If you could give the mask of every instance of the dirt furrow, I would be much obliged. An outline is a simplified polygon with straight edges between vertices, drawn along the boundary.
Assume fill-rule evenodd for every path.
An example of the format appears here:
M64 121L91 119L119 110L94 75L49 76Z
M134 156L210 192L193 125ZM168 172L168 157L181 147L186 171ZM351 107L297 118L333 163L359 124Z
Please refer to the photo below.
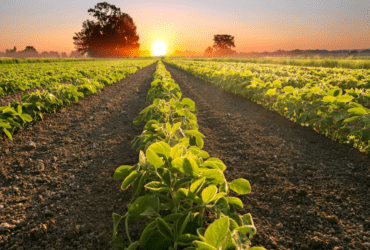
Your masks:
M155 69L155 63L142 69L113 85L105 87L100 93L87 97L57 113L45 115L44 120L14 135L14 141L0 141L0 249L109 249L109 239L113 224L112 213L125 214L126 205L129 200L130 192L120 192L121 181L113 181L113 173L118 166L136 164L139 154L130 147L131 140L142 131L142 126L134 126L132 121L149 103L145 101ZM31 140L36 147L26 146Z
M191 75L166 64L175 82L179 84L184 97L194 100L200 111L198 118L200 130L205 136L205 149L213 157L218 157L228 165L227 179L245 178L250 181L253 193L240 197L244 203L242 214L250 212L254 218L258 232L253 241L254 245L260 245L270 249L370 249L370 158L347 145L340 144L314 132L310 128L301 126L244 98L226 92Z

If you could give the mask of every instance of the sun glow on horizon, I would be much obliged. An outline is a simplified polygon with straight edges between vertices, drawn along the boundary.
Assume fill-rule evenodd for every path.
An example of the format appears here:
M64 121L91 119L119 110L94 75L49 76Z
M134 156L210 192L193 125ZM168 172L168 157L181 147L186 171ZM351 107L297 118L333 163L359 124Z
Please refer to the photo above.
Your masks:
M166 51L166 45L162 42L156 42L153 46L153 50L154 56L161 56L165 55Z

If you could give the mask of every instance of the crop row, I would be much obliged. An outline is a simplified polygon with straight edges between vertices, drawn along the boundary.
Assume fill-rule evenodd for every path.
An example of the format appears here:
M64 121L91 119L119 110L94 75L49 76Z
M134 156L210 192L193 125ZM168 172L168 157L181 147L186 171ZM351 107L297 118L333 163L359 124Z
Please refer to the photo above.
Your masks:
M106 78L114 77L115 74L121 75L129 69L135 70L135 66L143 60L107 60L85 61L87 60L71 62L67 61L54 62L47 64L40 63L18 64L14 64L0 65L0 96L11 95L11 94L27 90L31 88L38 88L42 87L55 86L63 82L73 82L84 78L99 77L102 81Z
M44 113L56 112L58 108L68 105L73 102L76 102L85 96L96 93L106 85L110 85L135 72L139 69L155 62L152 60L141 60L139 61L131 61L129 65L136 65L127 67L125 63L119 63L114 66L108 64L104 70L99 70L100 74L96 76L92 74L88 77L80 77L76 79L70 84L57 84L52 86L48 86L42 93L38 90L30 94L23 95L21 102L15 101L5 106L0 108L0 136L5 135L12 140L12 134L18 129L22 129L26 124L38 119L42 119Z
M213 67L201 66L190 61L178 60L167 60L168 63L196 76L206 81L219 86L230 92L240 95L258 103L271 110L275 111L284 116L300 124L306 125L327 136L341 142L351 143L362 151L369 151L370 147L369 143L370 137L370 109L361 105L359 96L356 98L351 90L345 90L345 93L340 87L327 84L312 84L308 83L302 87L298 87L290 84L277 76L273 76L273 81L267 80L257 74L253 74L248 70L237 72L232 72L225 70L212 71ZM224 63L218 62L217 68L222 68ZM366 99L367 106L370 99ZM208 62L201 62L205 64Z
M204 143L204 135L198 131L196 104L191 99L185 98L181 100L181 92L179 87L173 80L160 60L146 99L153 103L141 112L139 117L134 120L134 124L139 124L142 120L146 122L142 134L134 139L132 143L133 148L137 144L140 151L138 163L133 166L121 166L115 171L114 180L124 179L120 188L125 191L131 184L132 188L132 199L128 205L128 212L123 216L113 213L114 227L113 238L117 237L117 228L121 220L125 221L127 236L130 242L129 250L133 250L140 246L141 249L161 250L166 249L206 249L210 250L223 249L249 249L253 250L264 249L259 247L250 247L250 240L256 233L251 214L239 215L236 210L243 208L243 202L238 198L228 196L231 190L239 194L248 194L251 190L248 180L238 179L227 182L223 173L227 166L218 158L211 158L207 152L202 150ZM138 241L132 242L129 232L129 224L143 219L148 221ZM206 223L210 225L205 229Z

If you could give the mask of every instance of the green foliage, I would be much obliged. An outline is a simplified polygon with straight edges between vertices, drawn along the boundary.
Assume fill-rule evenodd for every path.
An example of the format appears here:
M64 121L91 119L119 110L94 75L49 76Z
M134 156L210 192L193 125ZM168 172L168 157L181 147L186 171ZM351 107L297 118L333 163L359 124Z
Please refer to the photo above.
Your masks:
M368 133L370 129L370 70L356 69L358 70L297 67L293 66L270 65L266 66L256 64L225 62L215 62L211 60L178 60L167 60L168 63L235 94L241 95L302 125L309 126L318 132L342 143L351 143L362 151L370 152L370 143Z
M148 94L148 99L153 101L152 105L143 110L140 114L140 121L146 121L143 133L132 141L133 148L138 142L139 157L138 164L131 167L125 166L118 167L114 175L114 179L123 179L122 189L126 189L129 185L133 185L133 198L128 205L128 211L125 217L127 222L139 219L146 219L148 223L141 234L139 242L140 247L144 249L176 249L180 246L188 246L188 249L227 249L237 249L235 242L239 243L240 239L248 238L248 244L256 231L250 213L240 217L235 210L244 207L240 199L228 196L229 187L237 193L244 194L251 192L249 182L243 179L238 179L230 183L225 178L223 172L227 167L221 160L214 158L209 158L209 154L202 149L204 135L198 131L195 104L192 100L185 98L180 101L181 93L177 85L170 80L170 75L164 68L163 64L159 61L151 89ZM212 214L213 223L205 230L203 229L205 220L204 215L206 210ZM115 235L120 216L114 222L114 233ZM132 244L129 232L129 227L126 223L126 232ZM239 230L237 234L239 241L234 240L235 230ZM142 192L134 191L143 186ZM175 94L170 92L176 89Z

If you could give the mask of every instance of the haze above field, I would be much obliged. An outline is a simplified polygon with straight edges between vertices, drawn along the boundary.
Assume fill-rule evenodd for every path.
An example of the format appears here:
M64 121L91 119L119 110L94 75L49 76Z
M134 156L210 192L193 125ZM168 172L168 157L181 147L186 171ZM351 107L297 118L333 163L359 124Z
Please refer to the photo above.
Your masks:
M170 1L152 2L139 0L133 1L121 1L113 0L108 2L115 5L132 17L137 27L137 31L140 37L141 50L152 50L153 45L157 42L163 42L168 52L176 50L188 50L200 52L213 44L213 34L232 34L235 38L236 51L241 52L304 49L325 49L329 50L350 49L361 49L370 47L370 4L365 1L347 1L341 0L319 1L315 0L303 1L275 1L271 0L263 1L183 1L181 5ZM27 46L33 46L39 51L51 51L68 52L75 50L72 38L75 32L80 31L84 20L93 18L86 12L100 1L77 1L67 0L59 2L40 0L36 1L24 0L6 0L0 4L0 52L17 46L18 50L22 50Z

